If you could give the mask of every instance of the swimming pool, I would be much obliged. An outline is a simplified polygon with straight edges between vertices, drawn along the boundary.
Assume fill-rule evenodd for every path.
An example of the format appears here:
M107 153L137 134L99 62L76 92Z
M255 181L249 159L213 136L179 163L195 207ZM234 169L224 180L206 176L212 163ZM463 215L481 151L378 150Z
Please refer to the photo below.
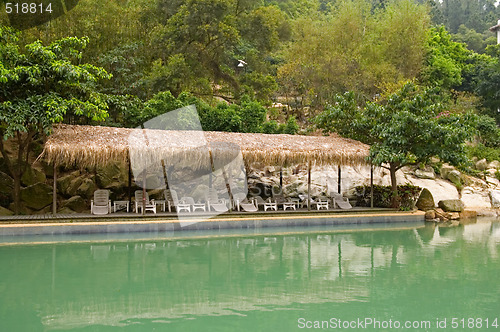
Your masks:
M478 330L479 326L500 329L500 224L491 220L483 220L478 223L451 228L421 223L281 229L178 233L174 235L156 234L76 236L3 239L0 249L2 268L0 275L0 325L2 331L33 331L56 330L92 331L124 330L129 331L285 331L310 329L318 326L326 329L363 330L395 330L398 324L416 330Z

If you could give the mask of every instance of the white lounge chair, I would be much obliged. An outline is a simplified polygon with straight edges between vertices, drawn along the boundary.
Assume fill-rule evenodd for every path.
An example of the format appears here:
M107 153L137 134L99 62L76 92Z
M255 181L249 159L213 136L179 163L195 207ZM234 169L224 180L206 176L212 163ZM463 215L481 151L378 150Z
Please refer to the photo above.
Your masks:
M138 213L142 213L143 207L144 209L144 213L148 211L150 211L156 214L156 204L153 198L151 201L147 192L143 192L143 190L136 190L135 193L135 212Z
M205 203L195 203L194 199L192 197L186 196L180 199L178 206L178 211L185 210L189 212L195 212L199 210L202 211L206 212L206 207ZM186 209L186 205L188 205L190 209Z
M335 205L342 209L352 209L352 206L347 198L338 193L330 192L330 197L332 197L333 205L334 208L335 206Z
M111 213L111 201L109 198L109 190L99 189L94 192L94 197L92 201L91 199L91 213L97 215L104 215L110 213Z
M233 198L235 201L236 206L238 211L240 211L240 208L247 212L254 212L258 211L258 209L257 205L252 202L248 201L245 193L235 193L234 195L233 193Z
M316 205L318 211L319 210L323 208L327 210L329 209L329 204L328 199L319 197L316 201L315 201L311 204Z
M213 210L220 213L226 212L229 210L224 199L219 199L217 191L211 187L206 194L205 200L206 200L209 211Z

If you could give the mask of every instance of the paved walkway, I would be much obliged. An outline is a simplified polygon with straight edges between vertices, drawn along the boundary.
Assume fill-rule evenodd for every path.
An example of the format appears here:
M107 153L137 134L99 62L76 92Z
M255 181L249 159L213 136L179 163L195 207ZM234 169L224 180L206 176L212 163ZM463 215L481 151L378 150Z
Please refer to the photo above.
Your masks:
M63 223L68 222L72 222L76 220L81 221L108 222L128 220L177 220L177 213L173 212L146 213L145 215L129 212L118 212L105 215L95 215L88 213L62 214L38 214L28 215L0 216L0 224L11 223L31 223L58 222ZM335 214L339 213L346 214L354 214L380 212L403 213L403 212L385 208L368 208L357 207L347 210L338 209L320 210L313 210L309 211L305 209L299 209L295 211L289 210L246 212L239 212L235 211L216 215L217 219L224 219L252 217L257 217L264 218L276 216L293 216L316 215ZM205 213L195 213L183 213L181 217L202 217L208 215Z

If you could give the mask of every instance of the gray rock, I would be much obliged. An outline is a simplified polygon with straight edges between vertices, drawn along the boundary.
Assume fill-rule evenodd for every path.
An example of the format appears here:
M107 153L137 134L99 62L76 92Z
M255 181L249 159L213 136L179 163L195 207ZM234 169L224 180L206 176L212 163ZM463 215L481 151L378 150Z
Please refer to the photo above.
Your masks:
M435 203L433 197L431 193L428 189L424 188L421 193L416 203L417 208L420 210L425 211L433 209L435 207ZM435 218L433 217L434 218L429 218L431 219Z
M117 162L105 166L97 168L96 173L96 182L99 188L108 189L112 189L118 185L125 186L128 184L128 171L126 165L123 165Z
M461 174L460 172L456 170L453 170L448 173L447 174L446 179L447 179L453 183L461 183Z
M0 194L4 194L10 196L12 193L14 185L14 181L9 175L5 173L0 171Z
M467 219L476 218L477 216L477 211L473 210L465 210L460 213L460 219Z
M85 179L82 177L79 177L72 179L66 193L68 196L72 197L77 195L78 188L81 186Z
M434 210L429 210L425 212L425 219L428 220L432 220L436 218L436 215Z
M433 179L435 178L435 174L433 169L431 168L424 170L419 169L415 170L414 175L419 178L424 179Z
M88 179L83 180L82 184L79 186L76 192L79 196L89 199L93 197L94 192L97 188L95 184L91 179L87 178Z
M461 200L457 199L452 199L454 200L442 200L438 202L438 206L443 210L447 212L462 212L464 209L464 204Z
M31 186L21 189L20 196L21 200L27 208L31 208L35 210L40 210L52 203L52 187L44 183L38 183Z
M6 208L0 206L0 216L7 216L14 215L14 212Z
M31 167L27 167L27 168L22 177L21 178L21 182L26 186L35 185L33 184L39 183L43 183L46 181L46 177L44 173L35 169Z
M72 180L73 180L74 177L70 175L67 175L56 179L58 180L57 181L57 186L58 194L65 195L67 195L67 192Z
M447 179L447 176L450 172L455 170L456 169L452 166L446 164L442 166L440 170L440 174L442 178Z
M33 211L32 214L47 214L51 213L52 209L52 206L50 205L42 209L37 211Z
M66 207L74 211L79 212L83 212L88 209L90 210L90 207L87 207L87 205L84 199L80 196L74 196L64 202L63 207Z
M491 169L491 168L495 169L500 170L500 161L496 160L493 161L488 164L488 168Z
M74 214L78 213L74 211L68 207L64 207L60 209L56 212L59 214Z
M32 214L32 209L27 208L23 202L20 202L20 204L19 208L18 213L22 215L27 215ZM8 209L12 211L15 211L15 205L13 201L9 206Z
M488 168L488 164L486 160L487 159L482 159L478 161L477 161L475 165L476 169L482 171L486 170Z
M500 207L500 190L491 190L489 193L491 199L491 203L493 207L498 208Z

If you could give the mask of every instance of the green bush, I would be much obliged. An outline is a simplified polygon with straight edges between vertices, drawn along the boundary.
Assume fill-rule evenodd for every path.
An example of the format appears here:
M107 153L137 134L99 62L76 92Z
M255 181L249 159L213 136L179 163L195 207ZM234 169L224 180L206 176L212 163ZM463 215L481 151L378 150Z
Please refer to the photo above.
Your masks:
M500 150L499 148L489 147L481 143L478 144L474 146L468 146L467 149L468 154L469 158L477 157L479 160L484 159L485 159L489 162L493 161L494 160L500 160Z
M398 209L406 211L413 209L422 189L422 188L407 183L407 184L398 186L399 202ZM391 207L392 194L392 190L390 186L386 186L374 185L373 192L374 207L378 207L387 208ZM355 187L357 199L356 206L370 206L370 195L371 189L369 185L364 186L359 186Z

